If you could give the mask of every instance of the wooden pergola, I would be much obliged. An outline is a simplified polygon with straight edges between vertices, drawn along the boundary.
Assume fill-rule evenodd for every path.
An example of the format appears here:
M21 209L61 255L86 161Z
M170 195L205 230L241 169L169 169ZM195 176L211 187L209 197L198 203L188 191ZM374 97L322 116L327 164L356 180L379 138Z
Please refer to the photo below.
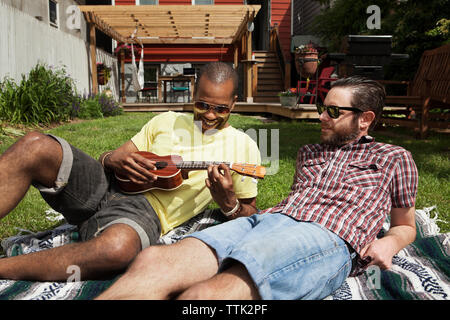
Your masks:
M124 6L96 5L94 6L79 6L89 24L90 32L90 49L93 92L98 93L96 61L96 42L95 31L98 29L112 38L122 43L153 44L217 44L234 46L234 64L236 68L239 62L246 62L245 75L245 96L252 101L252 36L249 26L260 9L260 5L158 5ZM244 54L244 59L240 60L239 53L239 47Z

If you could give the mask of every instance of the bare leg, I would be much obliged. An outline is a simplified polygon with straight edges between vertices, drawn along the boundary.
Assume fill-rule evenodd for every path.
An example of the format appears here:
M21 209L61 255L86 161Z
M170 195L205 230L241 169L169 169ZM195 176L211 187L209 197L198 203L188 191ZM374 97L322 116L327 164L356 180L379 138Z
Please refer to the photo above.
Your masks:
M223 272L217 274L212 278L199 283L189 288L176 298L180 300L220 300L250 300L261 299L257 289L252 279L243 264L236 262L228 269Z
M0 259L0 279L26 279L44 281L66 281L73 271L68 271L68 266L75 266L79 267L81 279L89 279L105 277L115 272L124 270L140 250L140 240L138 235L130 226L123 224L114 224L106 229L97 237L85 242L70 244L51 249L13 257Z
M0 219L2 218L15 208L25 195L33 181L37 181L46 186L53 187L62 161L62 149L59 143L52 138L40 133L34 132L28 134L19 140L4 152L0 157L0 193L2 196L0 203Z
M175 244L167 246L153 246L148 248L141 252L125 274L119 279L107 290L98 297L98 299L167 299L195 284L204 280L208 279L217 273L218 267L218 262L214 250L198 239L192 238L187 238Z

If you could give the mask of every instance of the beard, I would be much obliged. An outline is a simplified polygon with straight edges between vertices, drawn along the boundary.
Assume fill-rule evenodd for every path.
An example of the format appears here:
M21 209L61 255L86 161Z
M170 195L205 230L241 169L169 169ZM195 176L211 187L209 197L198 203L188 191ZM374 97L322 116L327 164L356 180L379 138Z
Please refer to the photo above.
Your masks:
M327 135L323 133L321 135L321 143L332 146L340 146L350 142L354 140L359 136L361 132L359 128L359 117L354 116L350 124L350 126L336 129L335 128L334 133Z

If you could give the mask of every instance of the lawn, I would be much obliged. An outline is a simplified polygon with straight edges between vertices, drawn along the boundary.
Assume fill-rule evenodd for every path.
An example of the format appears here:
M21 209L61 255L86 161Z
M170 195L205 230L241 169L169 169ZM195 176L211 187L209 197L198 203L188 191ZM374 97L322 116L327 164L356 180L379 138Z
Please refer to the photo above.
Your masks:
M278 168L277 173L269 175L259 183L259 194L257 200L257 206L262 209L272 206L284 198L289 192L294 171L297 149L304 144L317 142L319 138L319 126L317 122L303 121L267 121L260 117L236 115L232 115L230 122L234 127L239 128L249 133L255 133L259 140L260 149L262 141L268 140L268 149L262 154L274 159L279 157L279 163L274 161L264 164L272 170ZM450 208L450 140L448 134L431 133L430 137L426 140L414 140L412 130L401 128L383 128L373 134L378 141L399 145L411 151L419 170L419 187L416 207L421 208L436 205L439 212L439 219L438 224L443 232L449 232ZM62 137L95 158L106 150L114 149L132 137L155 114L149 113L127 113L120 116L65 124L45 131ZM45 211L49 208L35 189L31 188L24 199L17 208L0 222L0 239L10 236L18 232L17 228L38 231L54 227L56 223L46 220ZM0 153L4 152L18 137L0 137ZM277 157L275 145L270 145L271 136L279 135L279 148ZM264 132L267 132L267 139L264 139Z

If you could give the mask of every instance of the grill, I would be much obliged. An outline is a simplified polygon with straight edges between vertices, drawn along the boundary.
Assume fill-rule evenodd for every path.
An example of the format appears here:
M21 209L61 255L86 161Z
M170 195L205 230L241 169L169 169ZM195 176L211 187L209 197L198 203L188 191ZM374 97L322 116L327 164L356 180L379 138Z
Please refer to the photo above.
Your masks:
M353 75L358 75L365 76L374 80L382 80L384 77L384 67L395 61L409 58L409 54L396 54L391 52L392 36L388 35L365 36L359 35L348 35L343 44L342 53L329 53L328 58L339 62L339 77L345 77Z

